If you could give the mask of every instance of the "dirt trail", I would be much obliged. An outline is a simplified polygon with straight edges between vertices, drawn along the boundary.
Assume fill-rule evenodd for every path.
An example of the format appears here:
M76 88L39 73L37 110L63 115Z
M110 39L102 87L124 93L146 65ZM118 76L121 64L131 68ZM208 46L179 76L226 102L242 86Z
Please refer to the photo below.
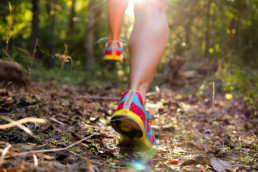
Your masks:
M160 93L153 93L148 98L147 106L153 117L152 125L156 136L159 149L146 152L134 152L130 149L118 146L119 135L111 128L109 121L117 106L122 90L105 88L88 92L87 88L73 85L51 86L47 84L37 84L32 87L32 94L30 98L25 91L0 90L0 109L1 117L9 117L0 119L0 124L7 124L10 119L15 121L28 117L35 117L48 120L47 124L31 123L25 123L21 124L34 134L30 136L25 130L18 126L0 130L0 150L2 154L0 161L0 171L97 171L138 171L142 170L149 171L224 171L258 171L257 152L258 147L257 138L257 111L251 109L243 102L223 92L216 93L213 101L212 94L203 94L195 93L188 95L182 95L163 88ZM32 150L40 150L35 152Z

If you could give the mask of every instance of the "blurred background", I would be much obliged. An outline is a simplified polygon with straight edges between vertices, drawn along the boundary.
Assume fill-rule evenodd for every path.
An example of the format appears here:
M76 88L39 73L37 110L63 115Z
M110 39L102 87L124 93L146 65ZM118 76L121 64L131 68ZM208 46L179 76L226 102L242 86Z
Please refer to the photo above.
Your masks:
M102 62L104 43L95 43L101 38L108 36L108 31L106 7L107 0L1 0L0 5L0 59L18 62L26 72L26 77L31 77L32 81L56 81L62 83L71 83L87 85L111 84L123 84L127 83L129 56L127 46L124 46L126 57L122 64ZM199 89L211 81L216 81L218 87L225 91L241 93L242 97L252 104L256 103L258 81L257 69L258 65L258 0L168 0L168 6L167 15L170 31L169 41L155 77L152 88L156 86L181 87L191 88L194 84ZM133 3L131 2L126 12L120 37L128 41L134 24Z

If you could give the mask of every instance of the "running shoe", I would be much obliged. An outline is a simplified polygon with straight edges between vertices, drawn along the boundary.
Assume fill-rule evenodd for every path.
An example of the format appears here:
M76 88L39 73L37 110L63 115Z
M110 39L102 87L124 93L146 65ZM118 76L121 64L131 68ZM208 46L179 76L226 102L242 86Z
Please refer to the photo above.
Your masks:
M108 61L115 61L122 62L122 56L123 52L122 43L117 41L108 41L106 46L105 48L103 60Z
M150 126L151 115L150 115L148 111L145 110L143 103L141 94L138 92L133 90L129 90L125 92L124 92L121 98L119 106L118 106L117 110L114 114L111 119L111 124L114 129L119 133L122 135L119 143L123 142L150 149L156 144L157 148L158 148L155 138L154 134Z

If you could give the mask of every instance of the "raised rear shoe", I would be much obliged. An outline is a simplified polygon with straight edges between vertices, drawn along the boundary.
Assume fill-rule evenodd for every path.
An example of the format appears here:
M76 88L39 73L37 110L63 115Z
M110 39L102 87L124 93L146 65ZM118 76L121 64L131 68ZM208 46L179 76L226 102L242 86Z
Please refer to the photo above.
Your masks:
M108 41L104 51L104 55L103 60L108 61L115 61L122 62L123 49L122 46L121 42L115 41Z

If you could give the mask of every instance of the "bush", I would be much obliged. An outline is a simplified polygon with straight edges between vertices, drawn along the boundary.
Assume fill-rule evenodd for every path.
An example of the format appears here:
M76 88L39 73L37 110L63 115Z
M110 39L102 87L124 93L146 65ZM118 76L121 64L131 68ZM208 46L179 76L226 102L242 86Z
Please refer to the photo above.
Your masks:
M231 64L225 63L227 64L220 65L219 72L219 76L222 80L223 84L223 90L226 91L235 92L239 93L242 98L253 106L258 106L257 100L258 96L258 89L257 91L258 85L258 73L257 69L252 69L244 67L242 67Z

